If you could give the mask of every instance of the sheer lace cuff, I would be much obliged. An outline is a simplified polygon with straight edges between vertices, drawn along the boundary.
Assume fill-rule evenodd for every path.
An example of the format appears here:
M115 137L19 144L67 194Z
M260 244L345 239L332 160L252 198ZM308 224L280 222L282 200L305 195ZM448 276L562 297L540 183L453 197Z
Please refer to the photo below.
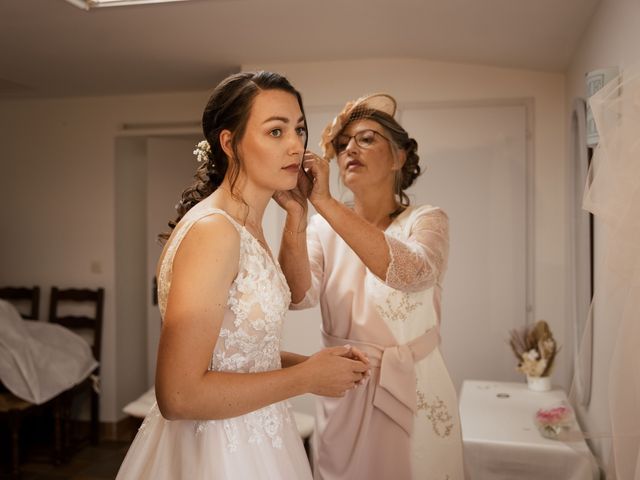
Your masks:
M301 310L314 307L318 302L318 297L319 297L317 289L312 286L305 294L305 295L301 301L297 303L292 302L289 306L289 310Z
M449 244L448 235L448 219L445 213L439 209L432 209L424 213L419 213L411 224L409 237L405 240L396 238L390 234L384 234L389 249L390 261L384 282L391 287L399 290L413 292L430 288L440 280L446 270Z

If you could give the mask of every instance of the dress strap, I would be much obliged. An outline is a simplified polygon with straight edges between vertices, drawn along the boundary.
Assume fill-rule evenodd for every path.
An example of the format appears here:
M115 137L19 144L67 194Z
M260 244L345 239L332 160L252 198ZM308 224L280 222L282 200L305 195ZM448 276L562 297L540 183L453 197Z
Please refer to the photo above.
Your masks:
M414 364L425 358L440 345L440 331L439 326L434 326L418 337L402 345L394 345L385 347L372 343L337 337L328 334L322 330L323 339L325 346L336 346L353 345L367 353L371 367L381 369L374 393L373 405L387 415L410 435L413 429L413 416L417 412L416 383L416 377Z
M219 208L212 207L208 207L203 209L192 217L186 218L184 224L180 225L174 242L175 246L174 248L177 248L192 226L200 220L210 215L219 214L223 216L235 227L237 231L241 232L242 226L227 212Z
M220 214L226 218L238 231L242 230L242 225L227 212L222 209L213 207L209 207L205 209L201 213L194 218L193 223L194 223L203 218L210 215L215 214Z
M203 218L212 215L219 214L225 217L236 229L242 236L242 227L227 211L214 207L207 207L196 213L192 216L185 218L185 222L179 226L175 236L170 247L171 255L168 260L172 263L173 261L173 257L179 246L186 235L193 225ZM190 211L186 214L189 215Z

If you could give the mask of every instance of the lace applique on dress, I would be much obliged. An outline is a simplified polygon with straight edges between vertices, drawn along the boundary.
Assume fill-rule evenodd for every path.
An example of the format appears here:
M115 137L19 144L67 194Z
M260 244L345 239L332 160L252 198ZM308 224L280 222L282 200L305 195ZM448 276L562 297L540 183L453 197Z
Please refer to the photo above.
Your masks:
M437 282L446 268L448 253L448 218L442 210L436 209L419 216L411 226L408 238L397 225L389 229L385 235L389 250L390 262L386 274L386 284L394 288L404 291L419 291L428 288Z
M191 226L202 217L214 213L221 213L235 226L240 235L240 249L238 273L230 288L227 303L228 309L233 313L231 321L224 320L212 355L209 370L233 372L262 372L281 368L280 353L280 341L284 316L287 312L290 301L290 291L279 266L251 234L223 211L213 209L183 225L167 249L159 275L158 288L161 313L164 315L171 279L171 264L177 248ZM194 423L194 434L201 434L211 426L222 423L227 439L227 448L231 451L237 450L240 440L239 419L244 418L244 425L247 429L249 441L254 443L264 438L270 439L273 446L279 449L282 445L282 434L285 418L289 420L286 405L279 402L239 417L215 421L199 421Z
M374 295L374 305L378 313L382 318L391 322L403 322L407 320L410 314L423 304L421 293L404 292L387 286L374 277L376 284L376 292Z
M198 435L204 432L208 424L208 421L196 421L194 426L195 430L195 434Z
M229 420L223 420L223 426L227 439L227 449L231 452L237 451L239 443L239 436L238 429L237 425Z
M235 316L232 324L224 325L221 329L219 339L213 356L212 370L223 371L261 372L280 368L280 340L283 320L290 302L290 292L280 270L257 241L245 229L240 230L242 247L239 272L231 287L227 305Z
M194 422L194 433L196 436L201 435L209 428L218 425L222 425L227 440L226 447L229 452L232 453L237 451L240 444L238 426L235 419L224 419L222 420L206 420Z
M427 419L431 422L434 433L442 438L449 437L454 426L453 422L453 418L443 400L436 395L432 403L427 401L424 393L417 389L417 405L418 411L424 411Z
M151 410L144 419L138 430L139 433L144 436L146 432L147 426L155 419L161 415L156 403Z
M273 447L280 449L283 445L281 434L283 418L288 423L292 422L288 415L283 415L282 409L277 405L272 405L253 412L245 416L245 423L250 433L249 440L250 443L261 443L266 440L270 440Z
M370 287L368 291L372 292L374 306L381 317L390 322L404 322L409 318L410 314L423 304L421 293L401 290L394 288L393 283L388 281L384 282L372 274L369 274L366 280ZM388 229L385 235L391 256L391 263L388 268L388 272L395 272L399 267L399 261L393 258L404 257L404 245L398 241L403 247L402 249L392 247L390 241L401 235L401 231L398 227ZM423 263L422 259L418 258L413 260L414 262ZM395 281L396 287L401 282Z

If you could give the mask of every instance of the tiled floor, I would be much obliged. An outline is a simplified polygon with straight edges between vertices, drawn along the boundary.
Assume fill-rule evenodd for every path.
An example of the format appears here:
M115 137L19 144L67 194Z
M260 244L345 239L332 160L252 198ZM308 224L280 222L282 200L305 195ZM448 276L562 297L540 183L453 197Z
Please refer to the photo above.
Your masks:
M68 463L58 466L53 465L47 460L47 456L30 452L21 467L20 480L60 480L64 479L73 480L110 480L114 479L129 446L129 443L105 441L96 446L86 446L72 456ZM1 480L17 478L7 474L7 464L2 464Z

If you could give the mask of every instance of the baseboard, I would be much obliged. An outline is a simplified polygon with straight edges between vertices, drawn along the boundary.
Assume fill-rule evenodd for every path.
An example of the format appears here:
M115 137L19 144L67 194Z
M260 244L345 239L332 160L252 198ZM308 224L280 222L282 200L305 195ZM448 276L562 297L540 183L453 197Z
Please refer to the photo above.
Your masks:
M128 416L116 422L100 424L105 427L101 429L102 438L106 440L121 441L132 441L136 434L141 424L141 419L130 416Z
M133 440L140 426L142 419L137 418L130 416L128 416L116 422L100 422L99 427L100 441L110 441L129 442ZM89 432L91 422L82 420L77 420L73 422L75 431L84 432Z

